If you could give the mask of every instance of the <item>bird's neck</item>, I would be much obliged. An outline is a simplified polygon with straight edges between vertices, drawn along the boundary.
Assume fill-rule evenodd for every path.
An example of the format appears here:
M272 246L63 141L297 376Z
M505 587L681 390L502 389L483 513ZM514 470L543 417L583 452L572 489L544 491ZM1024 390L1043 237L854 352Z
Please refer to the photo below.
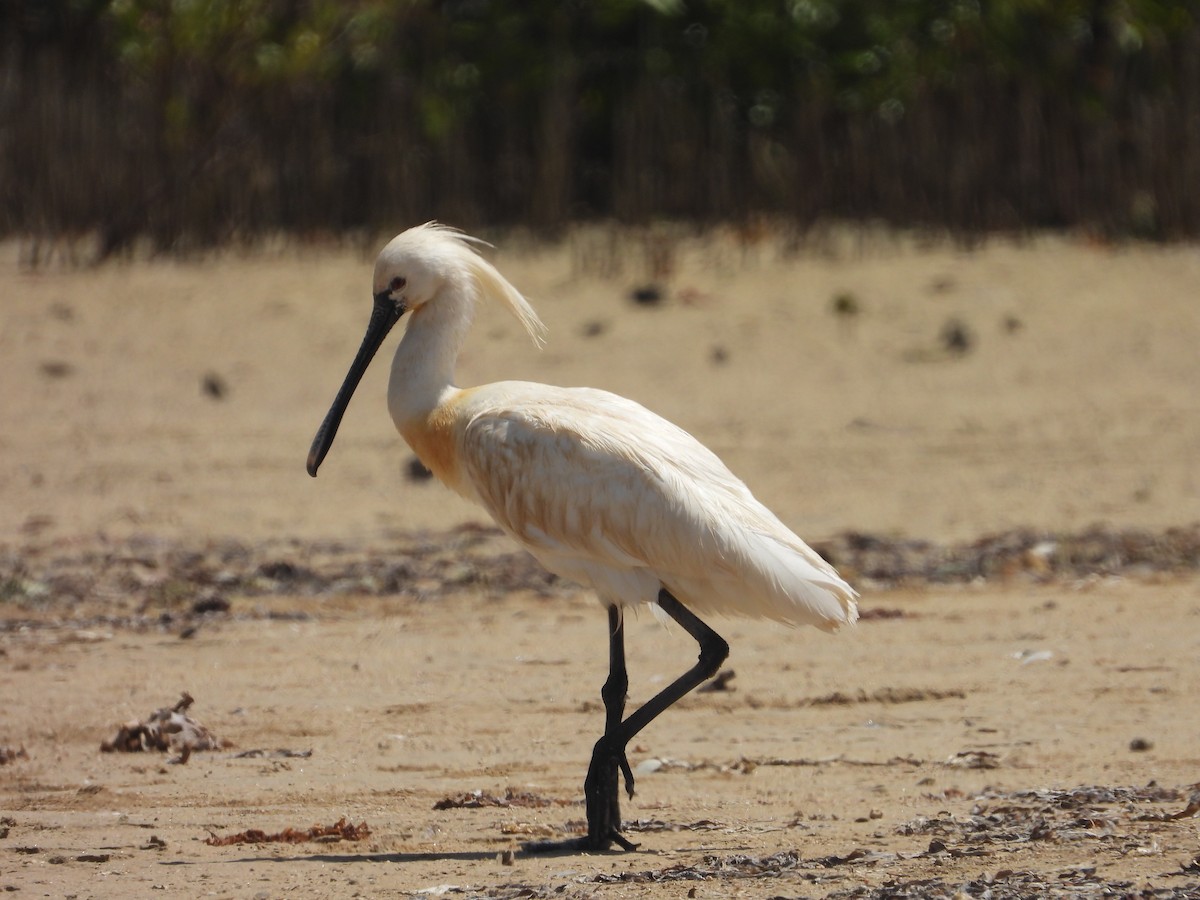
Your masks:
M452 296L443 296L413 312L393 360L388 392L389 410L398 429L415 419L427 416L455 390L453 383L457 359L471 325L472 309L468 301L455 302Z

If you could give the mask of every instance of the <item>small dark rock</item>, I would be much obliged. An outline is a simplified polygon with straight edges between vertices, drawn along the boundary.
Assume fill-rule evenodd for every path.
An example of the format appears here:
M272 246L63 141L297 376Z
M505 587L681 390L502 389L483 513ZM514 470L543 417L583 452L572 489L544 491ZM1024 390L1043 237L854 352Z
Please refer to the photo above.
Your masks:
M956 355L964 355L971 350L974 340L973 336L965 324L958 320L952 318L946 322L941 331L940 337L943 348L950 353Z
M74 371L74 367L68 362L57 360L46 360L41 363L40 368L43 375L50 378L63 378L71 375Z
M216 373L210 372L204 375L201 382L202 392L211 398L217 400L223 399L228 394L228 386L224 379Z
M198 600L191 606L191 613L198 615L215 612L229 612L231 605L227 599L221 596L208 596Z
M630 298L636 303L642 305L655 305L661 302L663 298L663 291L659 286L652 284L648 284L633 289L630 294Z
M260 564L257 571L260 576L274 580L287 581L294 580L300 577L302 570L292 562L285 560L275 560Z
M1136 738L1130 741L1129 749L1134 752L1143 752L1151 750L1154 745L1152 741L1144 738Z
M850 292L841 292L833 296L831 303L831 310L836 315L847 318L857 316L861 311L861 305L856 295Z
M592 338L600 336L607 331L608 326L605 322L598 320L593 320L584 324L582 331L582 335L587 338Z

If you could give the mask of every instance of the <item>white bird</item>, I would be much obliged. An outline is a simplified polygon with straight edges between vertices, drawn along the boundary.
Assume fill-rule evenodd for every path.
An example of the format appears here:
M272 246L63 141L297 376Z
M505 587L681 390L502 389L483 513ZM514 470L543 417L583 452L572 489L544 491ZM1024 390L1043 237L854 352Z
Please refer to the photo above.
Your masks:
M463 389L453 385L455 365L479 300L499 302L515 315L538 345L545 328L521 293L473 249L483 242L434 222L403 231L382 249L374 268L374 306L364 341L310 449L306 470L314 477L331 444L354 389L392 326L407 312L411 317L394 357L388 388L388 407L398 431L427 468L448 487L485 508L500 527L552 572L593 588L609 612L610 672L601 692L607 714L604 733L595 746L585 785L588 833L577 840L527 845L530 850L605 850L615 843L627 850L636 847L620 834L618 770L631 797L634 781L624 750L631 739L665 709L715 673L728 655L728 645L696 613L740 614L833 630L857 620L856 593L826 562L770 512L716 456L685 431L630 400L599 390L510 381ZM696 639L701 650L697 664L626 718L624 712L627 689L622 609L640 603L655 604Z

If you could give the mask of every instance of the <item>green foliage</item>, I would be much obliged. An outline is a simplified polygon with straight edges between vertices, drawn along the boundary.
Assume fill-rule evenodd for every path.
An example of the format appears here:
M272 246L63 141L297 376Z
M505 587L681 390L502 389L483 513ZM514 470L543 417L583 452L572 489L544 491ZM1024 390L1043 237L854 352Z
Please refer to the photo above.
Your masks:
M873 113L893 122L922 91L954 89L964 74L980 71L1029 82L1082 103L1098 102L1105 79L1124 69L1147 91L1167 88L1171 41L1197 28L1198 3L1154 0L928 0L603 0L569 3L547 0L516 4L487 0L437 3L426 0L116 0L107 9L114 54L131 77L156 86L164 102L175 104L166 117L169 128L186 128L190 103L203 101L212 90L325 90L332 83L356 82L359 90L370 89L365 82L399 77L413 80L425 138L442 139L478 110L494 104L497 91L536 99L557 74L548 50L555 21L563 21L568 53L578 62L603 108L619 102L621 84L633 78L676 79L689 86L717 86L732 93L748 123L759 128L782 124L794 93L821 98L847 113Z
M1063 160L1095 158L1113 171L1081 174L1077 190L1117 179L1153 218L1180 189L1200 195L1189 172L1171 178L1123 169L1146 122L1193 121L1200 36L1200 0L531 0L93 0L46 0L36 21L0 12L0 39L23 50L23 60L58 52L65 68L128 116L123 134L91 137L123 147L137 171L121 174L121 185L155 172L142 204L154 206L153 190L182 198L170 227L183 232L205 218L211 230L358 224L362 218L445 214L447 205L461 217L561 220L574 214L734 215L778 205L828 214L896 215L881 205L887 196L910 202L915 216L977 216L989 168L1021 151L1023 200L995 199L1038 222L1083 216L1084 202L1037 199L1062 173ZM10 79L11 107L32 106L33 63L26 85ZM923 171L901 174L906 149L924 142ZM929 213L949 201L937 179L952 172L959 210ZM863 161L862 149L888 139L896 144L876 162ZM17 170L0 155L0 192ZM1200 214L1180 215L1180 228L1200 230ZM302 212L299 189L324 197ZM1010 133L1024 128L1026 147L1013 149ZM90 55L78 59L79 34L86 34ZM1200 152L1189 136L1177 152ZM975 156L952 155L969 140Z

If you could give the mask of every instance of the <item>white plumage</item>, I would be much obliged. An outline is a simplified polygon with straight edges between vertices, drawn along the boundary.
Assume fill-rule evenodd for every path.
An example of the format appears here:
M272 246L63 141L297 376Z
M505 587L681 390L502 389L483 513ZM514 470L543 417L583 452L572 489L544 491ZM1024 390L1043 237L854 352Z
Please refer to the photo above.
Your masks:
M614 631L610 683L626 683L619 609L632 604L657 603L701 642L701 663L622 723L623 697L604 695L610 721L593 757L588 792L589 850L615 842L631 847L619 834L614 773L621 767L632 790L632 776L624 759L625 742L664 708L714 672L729 648L694 613L740 614L833 630L856 620L856 593L835 570L770 512L720 460L691 435L631 400L600 390L508 381L463 390L453 385L455 363L468 332L477 300L499 302L519 319L536 343L542 341L543 325L519 291L472 248L478 241L432 222L397 235L381 252L374 269L374 311L363 345L311 449L307 468L313 476L328 450L351 394L390 327L406 312L412 316L394 357L388 391L389 410L399 432L426 466L446 485L484 507L503 530L553 572L593 588L608 608ZM593 775L605 785L593 797Z
M461 404L461 427L456 428L455 443L468 496L482 504L500 526L553 572L595 588L603 602L621 604L653 602L662 586L696 613L744 614L830 629L854 619L853 592L825 561L792 533L709 451L689 434L630 400L602 391L583 388L567 389L524 383L503 383L472 391Z

